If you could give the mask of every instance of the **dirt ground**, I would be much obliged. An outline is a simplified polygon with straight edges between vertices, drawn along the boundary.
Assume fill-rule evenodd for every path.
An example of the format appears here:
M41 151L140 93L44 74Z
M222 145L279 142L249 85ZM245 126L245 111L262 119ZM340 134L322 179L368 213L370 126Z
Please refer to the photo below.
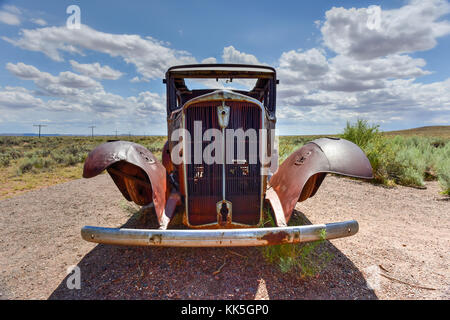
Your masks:
M389 189L363 182L331 176L327 177L315 197L296 205L296 214L306 217L312 224L357 219L361 230L354 236L326 242L325 246L334 257L318 277L302 279L295 274L282 274L277 267L266 262L257 248L161 248L97 245L83 241L80 236L80 228L85 225L147 227L150 222L145 223L134 214L131 206L124 200L107 174L88 180L77 180L26 193L0 202L0 299L284 299L450 299L450 201L439 193L438 182L428 182L426 190L401 187ZM81 271L81 289L67 289L67 267L78 265ZM225 263L220 273L212 274Z

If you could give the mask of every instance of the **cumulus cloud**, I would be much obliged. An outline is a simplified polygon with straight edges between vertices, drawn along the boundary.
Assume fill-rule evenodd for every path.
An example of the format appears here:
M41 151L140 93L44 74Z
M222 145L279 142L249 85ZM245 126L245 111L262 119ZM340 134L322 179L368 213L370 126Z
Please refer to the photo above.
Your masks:
M337 54L329 58L324 50L314 48L306 51L300 50L293 50L283 53L279 60L278 74L282 85L278 89L278 104L282 113L286 113L288 117L281 116L282 123L288 124L294 121L317 123L323 125L327 122L343 124L347 120L362 117L380 123L392 121L404 121L415 118L425 121L432 116L435 122L436 113L450 114L450 92L448 88L450 80L426 84L416 81L419 77L431 74L424 59L411 57L405 53L431 49L435 46L437 38L450 33L448 20L439 19L450 11L448 2L434 1L412 1L399 9L391 10L380 10L380 28L375 28L367 23L372 8L333 8L327 12L321 28L324 45Z
M245 64L261 64L258 60L254 55L241 52L237 50L232 46L228 46L223 49L223 53L222 58L224 63Z
M282 53L282 54L279 60L279 67L278 72L284 83L289 84L297 83L304 81L311 81L321 79L329 70L329 65L324 53L317 49L314 48L304 52L301 50L293 50Z
M432 72L421 69L426 66L426 61L424 59L416 58L416 59L406 55L400 55L396 54L384 57L371 59L372 60L359 61L347 56L339 55L331 59L330 62L331 67L336 74L338 74L344 78L358 80L362 81L367 80L398 78L414 78L430 74Z
M156 120L158 118L160 119L165 116L165 112L166 108L165 103L165 97L158 94L146 91L147 92L142 92L136 97L130 97L129 99L131 103L135 106L137 114L142 117L156 116Z
M120 78L123 74L121 71L115 70L110 67L106 65L102 67L99 63L87 64L81 64L73 60L70 60L70 64L71 64L73 69L78 72L84 75L94 78L103 79L116 80Z
M20 62L16 64L8 63L5 68L20 79L33 81L38 89L33 91L20 87L6 87L0 90L0 107L11 111L28 108L35 110L58 112L74 112L89 113L94 119L98 117L127 119L131 118L140 119L146 116L155 116L154 120L160 119L165 113L165 100L162 96L148 91L142 92L135 96L125 97L105 91L101 84L87 76L65 71L55 75L41 71L36 67ZM42 96L45 100L37 97Z
M40 71L36 67L20 62L16 64L10 63L6 64L6 69L13 74L18 77L25 80L33 80L38 88L37 94L52 96L72 96L80 94L80 89L88 89L95 90L102 87L100 83L86 76L73 73L68 71L59 73L59 76L54 76L49 73Z
M31 92L24 88L18 87L7 87L0 91L0 108L8 109L17 110L36 108L42 107L43 103L41 99L35 97Z
M388 55L418 51L429 50L435 46L438 38L450 34L450 22L439 19L450 12L450 4L444 0L433 0L425 1L415 0L398 9L388 10L368 10L368 8L352 8L348 9L334 7L325 14L326 19L321 29L324 44L333 51L360 60L371 59ZM371 17L378 11L379 17Z
M34 29L27 29L21 30L21 37L18 39L11 39L3 36L2 39L9 42L14 45L23 49L42 52L54 61L63 61L63 57L62 53L83 54L83 50L92 50L104 53L114 57L121 57L125 62L134 64L138 72L147 78L151 79L162 77L167 69L172 65L196 63L195 58L185 51L176 50L169 48L166 44L151 37L147 37L143 38L139 35L117 34L106 33L98 31L85 25L81 25L81 29L69 29L64 26L60 27L50 27Z

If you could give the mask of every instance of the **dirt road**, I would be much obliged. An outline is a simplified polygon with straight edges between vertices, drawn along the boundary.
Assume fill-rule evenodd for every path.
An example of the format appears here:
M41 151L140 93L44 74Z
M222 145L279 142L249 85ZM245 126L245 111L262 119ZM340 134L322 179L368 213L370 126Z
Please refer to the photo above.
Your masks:
M344 178L327 177L315 197L297 205L297 215L303 215L314 224L355 219L360 223L360 232L355 236L326 242L326 247L334 257L318 277L301 279L294 274L282 274L277 267L266 262L257 248L196 248L146 248L97 245L83 241L80 236L80 228L84 225L149 227L153 221L144 224L128 203L124 200L108 175L103 175L89 180L77 180L34 191L0 202L0 299L248 299L450 299L450 200L438 194L439 188L437 182L428 182L426 190L399 187L390 189ZM66 285L67 268L72 265L80 266L81 273L81 290L69 290ZM226 262L219 275L212 274Z

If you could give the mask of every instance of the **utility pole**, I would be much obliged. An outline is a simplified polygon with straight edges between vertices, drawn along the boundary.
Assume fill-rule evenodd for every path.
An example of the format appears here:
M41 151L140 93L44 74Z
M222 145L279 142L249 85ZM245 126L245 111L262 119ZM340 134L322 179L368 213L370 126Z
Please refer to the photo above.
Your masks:
M39 125L32 125L35 127L39 127L39 140L41 136L41 127L47 127L47 125L37 124Z
M115 131L115 136L117 139L118 132L117 128Z
M91 127L91 136L94 137L94 128L97 126L89 126L90 129Z

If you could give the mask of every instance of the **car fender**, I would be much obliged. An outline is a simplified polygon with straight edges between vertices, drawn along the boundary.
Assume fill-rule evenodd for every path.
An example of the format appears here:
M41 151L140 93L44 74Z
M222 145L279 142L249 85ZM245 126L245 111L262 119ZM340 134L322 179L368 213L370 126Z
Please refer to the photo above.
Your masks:
M147 205L153 202L158 220L161 223L164 219L164 212L167 196L166 191L167 185L166 170L163 166L150 151L143 146L138 144L126 141L115 141L105 143L100 145L90 152L84 164L83 175L84 178L91 178L96 176L106 169L122 194L128 201L132 201L141 206Z
M362 150L355 144L345 139L333 138L320 138L308 143L294 152L280 165L278 169L270 179L268 188L272 188L269 199L272 204L276 203L279 209L275 214L277 222L282 225L288 222L297 202L301 202L315 195L327 173L333 173L358 178L370 179L373 178L370 162Z

